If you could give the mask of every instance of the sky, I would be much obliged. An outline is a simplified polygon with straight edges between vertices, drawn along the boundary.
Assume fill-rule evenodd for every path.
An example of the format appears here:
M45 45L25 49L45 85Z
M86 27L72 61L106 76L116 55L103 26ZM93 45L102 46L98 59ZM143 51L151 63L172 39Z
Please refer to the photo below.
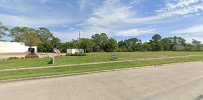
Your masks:
M11 28L16 26L27 27L34 27L32 28L44 27L48 28L56 37L60 38L63 42L70 41L78 38L78 33L80 30L82 38L90 38L93 34L98 33L106 33L109 37L114 38L119 41L130 38L138 38L144 41L149 41L154 34L159 34L163 37L180 36L186 38L189 43L192 39L196 39L203 42L203 0L0 0L0 21L6 26Z

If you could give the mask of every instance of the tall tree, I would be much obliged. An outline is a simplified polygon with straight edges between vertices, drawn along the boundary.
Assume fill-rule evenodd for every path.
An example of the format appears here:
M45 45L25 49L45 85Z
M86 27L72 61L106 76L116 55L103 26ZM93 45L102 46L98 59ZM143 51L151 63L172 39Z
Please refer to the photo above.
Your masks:
M151 44L148 42L143 43L141 45L141 49L138 51L146 51L144 52L148 51L151 51L152 49Z
M100 33L102 34L98 34L92 35L92 40L95 42L94 51L104 51L106 45L108 41L108 36L104 33Z
M152 45L152 50L155 51L160 51L161 49L161 42L162 38L159 34L155 34L150 41L151 47Z
M185 50L186 42L186 40L184 38L175 36L174 37L170 37L168 38L172 41L171 50L176 51L181 51Z
M0 21L0 41L2 37L5 36L7 31L9 31L9 29L7 27L3 26L3 25Z
M113 52L117 51L118 47L117 41L115 39L111 38L109 39L108 40L108 41L106 45L105 50L107 52Z
M81 38L80 41L80 48L84 49L85 51L85 52L89 53L87 52L92 52L93 50L94 45L95 47L95 42L94 44L93 40L85 38Z
M13 41L18 42L22 41L21 40L21 35L26 32L28 31L26 30L31 30L27 27L15 27L11 29L10 32L11 34L10 35L13 39Z
M170 51L171 49L172 42L169 38L166 38L162 39L160 43L161 43L161 50L164 51Z
M53 37L51 43L54 49L55 48L60 48L61 44L61 40L59 38Z
M53 35L47 28L41 27L37 30L37 32L39 35L41 41L42 41L38 46L38 51L41 52L52 52L53 46L54 45L50 42L53 40Z
M78 40L73 40L69 42L64 43L66 44L68 49L78 48Z
M138 51L139 49L140 43L141 45L141 40L140 40L136 38L132 38L122 41L121 40L118 44L120 49L122 49L122 51L130 51L128 52Z
M200 41L193 39L192 41L193 49L196 51L200 51L201 49L201 41Z
M118 42L119 51L126 52L128 51L126 45L126 43L122 40Z
M194 46L190 43L187 43L185 47L185 51L192 51L193 47Z
M62 46L60 39L59 39L55 37L54 36L49 30L49 29L42 27L40 27L37 31L38 35L39 34L41 42L42 41L38 46L38 51L43 52L52 52L53 48L60 48L63 49L61 48Z
M136 38L131 38L124 41L126 43L126 47L129 51L133 52L134 51L138 51L138 46L141 42L142 41Z
M33 48L31 47L36 46L42 41L40 41L39 36L34 29L29 28L27 29L22 33L21 33L19 37L21 39L18 41L25 43L26 46L29 46L29 48Z

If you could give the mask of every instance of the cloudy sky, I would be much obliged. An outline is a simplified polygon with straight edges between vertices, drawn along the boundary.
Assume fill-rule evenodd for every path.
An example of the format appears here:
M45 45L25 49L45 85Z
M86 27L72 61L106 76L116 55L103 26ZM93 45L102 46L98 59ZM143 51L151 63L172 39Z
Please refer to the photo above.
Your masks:
M35 27L47 27L53 32L55 36L60 38L63 42L68 41L72 39L76 39L78 35L78 31L81 31L83 37L89 37L94 34L103 32L108 34L111 37L121 40L133 37L136 37L144 40L145 41L151 39L151 36L157 33L162 35L163 37L172 36L181 36L185 38L189 41L194 38L198 40L203 41L203 0L0 0L0 22L9 27L22 26Z

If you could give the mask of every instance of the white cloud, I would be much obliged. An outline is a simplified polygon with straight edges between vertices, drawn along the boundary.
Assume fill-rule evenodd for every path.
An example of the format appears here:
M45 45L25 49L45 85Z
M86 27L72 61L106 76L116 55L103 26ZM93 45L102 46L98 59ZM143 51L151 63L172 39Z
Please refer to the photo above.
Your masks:
M116 36L137 36L147 34L153 33L156 31L153 29L130 29L128 30L124 30L120 32L118 32L117 31Z
M155 32L155 29L151 28L136 28L137 24L138 25L153 23L157 23L162 21L161 19L165 18L165 16L161 15L154 16L148 17L138 17L135 9L132 9L132 6L134 6L142 0L138 0L130 2L129 5L123 4L122 4L121 0L105 0L102 5L95 9L91 17L89 17L83 24L82 22L83 29L81 30L85 35L85 37L90 37L92 34L99 33L103 32L108 34L110 36L137 36L145 34L150 34ZM133 27L131 28L128 27Z
M5 24L3 25L12 26L24 26L33 27L46 26L44 27L51 26L60 25L70 23L73 21L69 19L61 16L57 16L57 14L53 15L52 11L47 10L49 9L44 8L44 4L53 0L9 0L11 1L5 0L1 0L0 3L0 8L8 10L6 11L8 12L0 13L0 22L2 22Z
M131 25L132 24L127 21L128 20L134 17L136 13L136 10L132 11L131 6L122 4L121 0L105 0L101 6L98 6L95 10L94 8L93 13L91 17L90 17L81 24L83 27L84 28L80 31L84 31L82 32L85 33L85 37L89 37L93 34L95 33L99 33L103 32L108 34L110 36L114 36L116 32L123 30L127 27ZM135 1L132 2L135 4ZM127 26L124 25L126 24Z
M152 28L146 29L148 28L142 29L133 27L132 29L128 28L134 26L139 25L153 23L158 23L162 21L161 19L166 18L166 16L160 15L153 16L147 17L137 17L135 9L132 9L132 6L135 6L135 4L140 2L140 0L133 1L128 4L130 5L122 4L121 0L105 0L101 6L99 6L93 10L93 15L83 22L81 24L83 28L81 31L83 31L84 34L85 32L85 37L90 37L92 34L101 32L108 33L109 36L133 36L138 35L149 34L155 32L155 29L150 29Z
M175 0L169 0L165 5L165 7L161 9L156 11L158 14L162 14L162 15L170 17L170 16L183 15L187 14L196 13L199 11L202 11L203 9L203 0L179 0L173 1Z
M127 25L126 27L135 25L154 24L162 22L167 22L166 18L172 17L177 15L181 15L194 13L200 11L198 10L203 10L203 0L179 0L176 2L175 3L169 2L166 3L164 8L158 11L157 15L153 16L145 17L139 17L136 15L136 11L134 8L132 11L131 6L127 5L123 5L120 1L122 0L106 0L101 6L94 10L94 11L93 15L89 18L87 20L85 23L82 23L86 26L85 28L86 30L90 30L93 32L95 32L95 30L103 30L106 32L114 32L125 30L125 26L122 26L122 29L119 25ZM137 1L136 3L139 3L138 0ZM132 28L131 30L132 30L136 31ZM130 4L133 3L135 2L131 2ZM145 32L141 32L139 33L143 33ZM119 27L115 27L118 26L119 26Z
M184 37L187 41L187 43L191 43L193 39L200 41L203 43L203 35L201 36L190 36L186 37L188 36Z
M59 38L61 38L59 39L63 42L67 42L72 40L73 38L74 40L78 39L79 36L77 31L73 31L69 32L71 31L67 31L61 32L54 31L52 32L54 35L55 36Z
M174 16L192 14L203 10L203 0L170 0L166 3L162 9L155 11L156 15L142 17L142 12L138 15L136 7L132 7L144 0L97 0L99 1L93 0L79 0L73 3L71 0L68 1L69 5L71 5L72 9L64 8L66 10L57 9L58 5L54 7L45 4L48 2L56 2L52 4L63 4L63 2L55 0L10 0L12 1L4 0L0 0L0 8L9 9L9 14L0 14L0 18L2 22L6 25L11 26L32 26L30 27L37 26L62 26L63 29L70 28L66 31L61 33L57 31L55 35L59 37L64 40L71 40L72 38L76 38L75 34L79 29L83 33L82 37L91 37L92 34L104 32L111 36L135 36L152 33L156 31L154 27L150 27L155 24L161 25L161 22L166 23L172 20ZM200 28L196 29L194 27L191 29L183 29L188 33L192 31L200 32L202 31ZM49 9L43 8L43 4L44 5L51 8ZM180 32L184 30L176 30ZM154 11L148 10L152 13ZM34 4L31 3L34 2ZM77 5L74 4L77 3Z
M192 42L192 39L195 39L203 42L203 25L196 25L198 26L194 26L182 29L177 30L170 33L171 34L178 36L180 36L186 38L187 42Z
M41 3L42 4L43 4L49 1L50 0L37 0L34 2L31 0L8 0L10 1L6 0L1 0L0 3L0 7L3 8L8 9L6 10L11 10L16 13L22 13L20 14L27 13L32 13L36 11L39 11L37 12L43 11Z
M38 18L34 17L36 18L21 16L16 16L12 15L0 14L0 19L2 19L1 21L5 24L3 25L12 26L24 26L33 27L48 26L46 27L51 26L64 24L70 22L70 21L66 19L56 18Z
M194 34L192 35L197 34L202 34L203 36L203 25L196 25L198 26L194 26L183 29L177 30L171 33L174 34L180 34L187 35L188 34L190 35Z
M114 24L119 23L121 23L125 21L125 19L129 19L130 15L134 13L130 11L130 7L120 4L120 1L118 0L107 0L105 1L104 1L103 5L98 8L94 10L93 15L89 18L87 20L86 24L88 24L94 26L105 26Z

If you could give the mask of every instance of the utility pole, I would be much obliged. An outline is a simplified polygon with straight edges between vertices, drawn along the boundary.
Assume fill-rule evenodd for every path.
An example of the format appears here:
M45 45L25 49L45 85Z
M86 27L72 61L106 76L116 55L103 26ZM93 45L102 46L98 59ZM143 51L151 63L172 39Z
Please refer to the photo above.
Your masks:
M79 50L80 48L80 31L78 31L79 33L78 45Z

